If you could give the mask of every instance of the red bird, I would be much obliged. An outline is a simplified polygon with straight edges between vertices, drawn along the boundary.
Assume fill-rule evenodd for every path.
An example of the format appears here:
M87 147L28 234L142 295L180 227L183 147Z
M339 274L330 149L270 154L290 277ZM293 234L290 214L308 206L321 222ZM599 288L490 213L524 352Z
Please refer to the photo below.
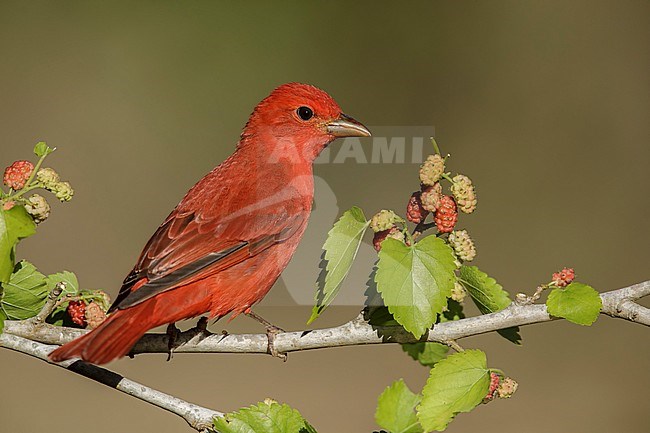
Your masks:
M194 185L148 241L132 271L127 276L106 320L96 329L52 352L49 359L56 361L77 357L95 364L104 364L127 354L142 335L152 328L209 313L210 318L219 318L231 313L233 317L243 312L252 315L251 307L265 296L289 262L306 228L313 202L313 161L328 144L338 137L370 136L369 130L360 123L342 113L340 107L326 92L307 84L291 83L280 86L256 106L243 131L234 153Z

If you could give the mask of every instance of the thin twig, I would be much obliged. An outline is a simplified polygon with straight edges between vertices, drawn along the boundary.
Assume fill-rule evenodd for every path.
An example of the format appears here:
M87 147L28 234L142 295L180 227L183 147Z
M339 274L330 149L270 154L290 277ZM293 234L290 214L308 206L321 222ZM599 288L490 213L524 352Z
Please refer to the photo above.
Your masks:
M450 340L444 343L446 344L446 345L453 349L457 352L463 352L464 350L464 348L458 344L455 340Z
M44 323L47 317L53 312L57 305L59 297L66 287L66 282L58 282L54 287L49 294L45 303L39 313L32 319L35 324L39 324Z
M69 360L53 364L69 370L139 399L173 413L181 417L193 428L198 431L203 431L211 427L213 418L223 416L223 413L193 404L168 394L156 390L126 378L107 369L77 360ZM35 342L18 336L6 334L0 334L0 346L35 357L51 363L46 356L57 347Z
M516 303L521 306L533 304L538 300L539 300L544 290L549 289L549 285L544 284L537 287L535 292L530 296L522 293L518 293L515 298Z

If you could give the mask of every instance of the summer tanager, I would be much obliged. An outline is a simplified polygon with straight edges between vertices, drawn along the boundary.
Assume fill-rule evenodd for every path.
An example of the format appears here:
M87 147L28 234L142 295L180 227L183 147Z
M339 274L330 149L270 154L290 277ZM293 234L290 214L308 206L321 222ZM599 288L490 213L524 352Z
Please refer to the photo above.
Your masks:
M127 354L142 335L152 328L205 314L216 319L228 314L251 313L250 308L265 296L288 264L305 230L313 202L313 161L328 144L338 137L370 136L368 128L342 113L337 103L325 92L310 85L291 83L280 86L256 106L242 133L235 152L193 186L150 238L133 269L127 276L106 320L94 330L52 352L49 359L56 361L77 357L94 364L103 364Z

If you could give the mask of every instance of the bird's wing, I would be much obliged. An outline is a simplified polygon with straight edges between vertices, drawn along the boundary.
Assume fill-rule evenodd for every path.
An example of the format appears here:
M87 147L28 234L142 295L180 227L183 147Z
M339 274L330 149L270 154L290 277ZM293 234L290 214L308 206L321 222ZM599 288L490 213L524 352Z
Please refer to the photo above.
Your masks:
M293 200L262 208L240 209L227 215L220 213L211 217L208 212L174 210L154 234L145 247L137 264L125 280L119 294L110 310L123 309L133 306L160 293L192 282L232 266L260 253L271 246L286 240L299 230L306 222L306 215L300 212L291 212L297 208Z

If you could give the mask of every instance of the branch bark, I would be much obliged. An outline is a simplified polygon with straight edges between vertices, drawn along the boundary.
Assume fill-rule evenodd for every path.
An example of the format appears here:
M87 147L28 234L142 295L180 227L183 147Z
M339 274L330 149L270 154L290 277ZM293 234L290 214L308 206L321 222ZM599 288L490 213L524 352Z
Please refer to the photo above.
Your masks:
M57 363L52 363L46 356L58 346L42 344L19 336L3 333L0 337L0 346L26 354L69 370L139 399L171 412L183 418L195 430L202 431L212 427L212 418L224 416L219 412L190 403L173 396L151 388L131 380L104 368L78 360L70 360Z
M373 326L367 323L361 315L350 321L337 327L311 330L279 333L275 338L274 347L280 352L288 352L344 346L390 343L410 343L425 341L443 343L511 327L544 322L558 319L549 315L544 304L520 305L513 302L510 306L499 312L436 324L423 339L418 340L402 328L397 326ZM176 341L175 353L267 353L268 348L267 334L238 334L222 335L193 329L180 333ZM614 317L645 325L650 327L650 309L637 304L635 300L650 294L650 280L635 285L600 294L603 304L602 313ZM65 344L89 331L48 325L35 326L27 321L5 321L5 332L32 340L48 344ZM142 337L132 350L132 354L147 353L168 353L168 335L151 333Z
M289 352L322 348L385 343L411 343L419 341L438 342L449 345L459 339L511 327L551 321L557 319L549 315L545 305L513 302L510 306L499 312L436 324L423 339L417 340L403 328L395 326L379 327L368 324L362 314L345 324L332 328L280 333L275 338L275 348L280 352ZM183 418L195 429L201 431L211 426L213 417L224 416L221 412L198 406L132 381L107 369L80 361L70 360L55 364L171 412ZM59 345L65 344L89 331L78 329L59 327L28 319L21 321L5 321L4 333L0 335L0 346L36 357L49 363L47 355ZM176 353L268 353L268 340L266 334L248 334L230 335L212 334L202 328L196 328L179 334L177 341ZM638 284L601 294L603 314L650 326L650 310L634 301L650 294L650 280ZM146 334L135 346L132 353L168 353L168 334Z

